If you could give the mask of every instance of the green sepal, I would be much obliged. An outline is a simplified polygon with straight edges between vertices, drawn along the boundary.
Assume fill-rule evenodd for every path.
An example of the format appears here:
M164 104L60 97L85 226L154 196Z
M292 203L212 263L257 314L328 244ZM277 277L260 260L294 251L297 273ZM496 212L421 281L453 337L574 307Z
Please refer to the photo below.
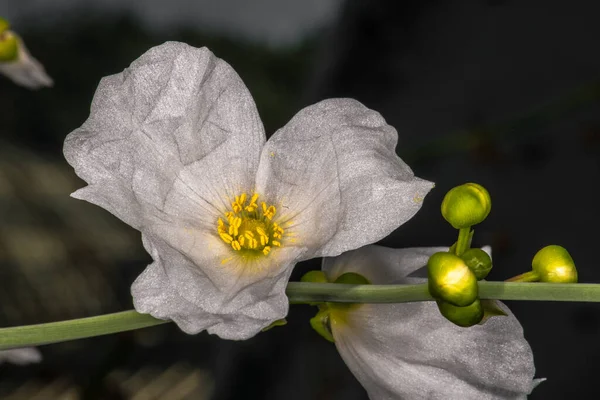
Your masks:
M280 319L273 322L269 325L261 330L263 332L265 332L275 327L279 326L283 326L287 324L287 320L284 318L282 319Z
M334 283L347 284L355 284L359 285L370 284L370 281L363 276L357 273L352 272L348 272L341 275L334 281Z
M492 261L490 256L484 251L480 249L476 248L471 248L463 253L460 257L472 271L476 277L478 281L484 279L488 275L492 268Z
M320 335L327 340L333 343L335 341L332 334L330 326L330 312L329 308L325 305L321 305L319 307L319 311L314 317L310 319L310 324L313 329Z
M508 314L498 305L497 300L483 299L485 300L481 300L481 306L482 304L484 314L482 319L479 323L479 325L483 325L488 320L492 317L501 316L508 316Z
M313 270L308 272L301 277L301 282L318 283L328 283L328 280L324 272L320 270Z

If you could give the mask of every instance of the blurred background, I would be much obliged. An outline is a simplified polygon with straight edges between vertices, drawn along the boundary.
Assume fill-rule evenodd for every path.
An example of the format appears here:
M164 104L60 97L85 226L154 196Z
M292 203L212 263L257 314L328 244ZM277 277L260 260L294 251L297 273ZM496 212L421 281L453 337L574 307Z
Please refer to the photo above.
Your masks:
M580 282L600 282L597 242L600 223L600 102L599 3L591 1L457 1L309 0L214 1L69 0L0 0L0 11L55 80L55 88L29 92L0 76L0 326L41 323L131 309L130 284L151 260L142 247L139 233L98 207L68 197L71 192L83 185L61 155L64 137L84 122L97 84L102 76L120 72L150 47L173 39L208 48L232 65L252 92L269 134L285 124L301 108L328 97L353 97L381 113L399 132L398 154L410 164L417 175L437 183L418 215L381 242L390 247L452 245L457 235L438 213L441 200L449 188L471 180L487 186L495 203L489 219L476 229L474 245L492 244L495 264L489 280L502 280L530 269L532 256L547 243L565 245L578 265ZM188 337L171 324L138 331L41 347L45 362L32 366L0 365L0 399L367 399L366 394L341 360L334 347L312 331L307 321L317 310L308 306L291 306L287 326L276 328L245 342L224 341L205 333ZM509 301L534 351L538 377L549 378L534 391L531 399L598 398L600 304ZM298 265L293 278L319 266L319 259Z

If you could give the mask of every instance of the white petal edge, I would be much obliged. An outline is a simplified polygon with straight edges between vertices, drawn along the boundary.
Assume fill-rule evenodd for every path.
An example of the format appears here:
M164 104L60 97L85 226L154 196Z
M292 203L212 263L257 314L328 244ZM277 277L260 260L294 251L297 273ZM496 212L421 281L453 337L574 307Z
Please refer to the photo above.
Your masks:
M279 205L281 212L278 217L279 223L294 235L295 240L311 250L305 257L334 256L346 251L380 240L408 220L418 211L425 196L432 187L432 183L415 177L412 171L395 153L398 136L394 128L388 125L380 114L351 99L328 99L303 109L269 139L262 152L256 182L257 190Z
M34 90L40 89L46 87L52 87L54 83L51 77L47 74L43 65L30 54L22 39L13 32L9 31L10 34L16 36L18 45L18 51L17 60L10 62L0 62L0 73L6 76L18 85Z
M40 352L37 348L31 347L21 348L0 351L0 364L7 362L18 365L25 365L34 363L38 363L42 360L42 356Z
M193 334L206 330L225 339L238 340L248 339L273 322L286 316L288 309L288 300L285 294L285 289L294 264L294 254L285 254L278 258L272 258L269 265L260 270L254 269L248 265L222 265L216 255L209 268L223 268L222 276L226 283L214 280L202 269L178 251L160 239L144 235L143 239L144 245L155 261L135 280L131 290L137 312L150 314L156 318L173 320L186 333ZM291 258L292 262L286 261L286 257ZM212 254L209 249L206 254Z

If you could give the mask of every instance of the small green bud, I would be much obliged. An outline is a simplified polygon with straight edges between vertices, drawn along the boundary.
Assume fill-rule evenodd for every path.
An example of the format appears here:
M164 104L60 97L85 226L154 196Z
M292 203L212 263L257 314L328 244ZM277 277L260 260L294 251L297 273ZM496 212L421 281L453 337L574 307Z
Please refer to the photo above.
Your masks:
M445 301L459 307L463 307L471 304L476 300L478 293L478 289L477 280L474 274L461 258L448 252L439 252L432 255L428 261L428 281L429 291L434 298Z
M473 303L463 307L458 307L446 302L438 300L437 303L440 313L448 320L456 325L463 327L469 327L480 323L484 316L484 311L479 299L476 299Z
M320 283L328 283L327 277L326 276L324 272L320 270L313 270L308 272L301 277L301 282Z
M491 198L487 190L481 185L474 183L468 183L455 187L448 192L444 198L441 207L441 211L444 218L456 229L467 228L482 222L489 214L491 210Z
M359 285L364 284L370 284L370 282L363 276L359 274L351 272L348 272L343 274L337 278L334 282L335 283L346 284L355 284Z
M533 271L538 275L541 282L558 283L576 283L578 280L578 274L573 259L565 248L557 245L549 245L538 251L534 257L532 263Z
M6 31L0 33L0 62L9 62L14 61L18 58L19 48L19 44L17 36L10 31ZM0 23L1 26L1 20Z
M461 256L460 256L478 280L484 279L488 275L492 268L492 261L489 255L484 251L478 248L472 248L464 252Z
M0 18L0 34L2 34L2 33L10 28L10 26L9 22L5 19L1 17Z

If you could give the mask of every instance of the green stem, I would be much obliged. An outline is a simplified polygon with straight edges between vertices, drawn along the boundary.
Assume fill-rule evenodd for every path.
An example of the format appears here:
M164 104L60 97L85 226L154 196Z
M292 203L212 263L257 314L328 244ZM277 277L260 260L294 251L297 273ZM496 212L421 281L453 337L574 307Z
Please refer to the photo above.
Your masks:
M459 229L459 233L457 242L455 250L455 254L460 257L465 251L469 249L470 245L470 241L471 237L470 236L471 229L472 228L468 227L467 228L463 228Z
M0 349L30 346L35 346L104 335L142 328L166 323L171 321L160 320L146 314L140 314L133 310L85 318L33 325L21 326L0 329Z
M35 346L97 336L142 328L166 323L167 321L157 319L145 314L140 314L132 310L117 313L79 319L34 325L5 328L0 329L0 350L19 347ZM433 300L428 291L427 284L405 285L357 285L321 283L290 282L286 292L291 303L343 302L348 303L397 303ZM479 297L483 299L551 301L600 302L600 284L517 283L479 281Z

